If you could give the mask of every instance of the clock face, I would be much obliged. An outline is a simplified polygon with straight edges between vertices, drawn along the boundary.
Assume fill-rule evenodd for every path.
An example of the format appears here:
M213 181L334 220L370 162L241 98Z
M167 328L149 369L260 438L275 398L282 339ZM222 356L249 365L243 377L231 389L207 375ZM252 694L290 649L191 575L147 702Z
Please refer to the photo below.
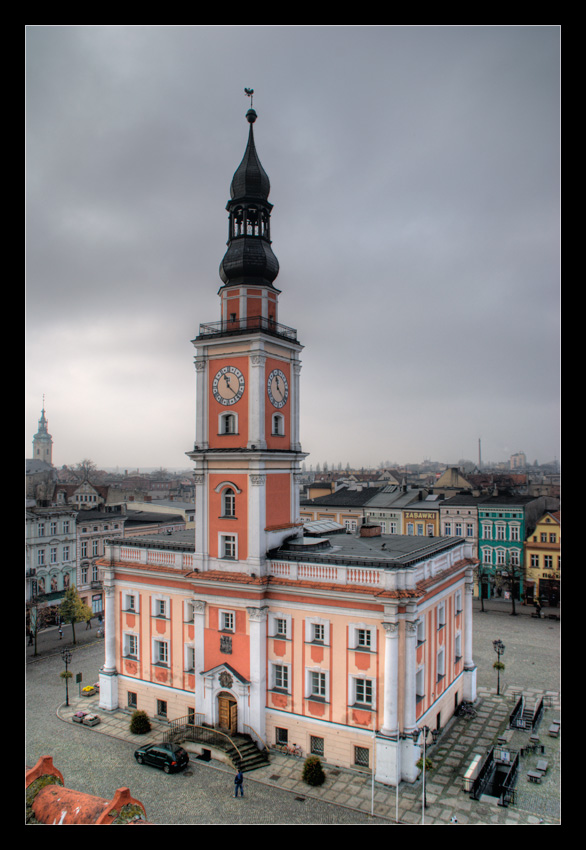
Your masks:
M242 397L245 386L244 376L240 370L233 366L225 366L217 372L213 380L212 387L214 398L221 404L227 406L233 405Z
M288 400L288 384L285 374L280 370L275 368L269 375L267 383L267 389L269 398L274 407L278 408L282 408Z

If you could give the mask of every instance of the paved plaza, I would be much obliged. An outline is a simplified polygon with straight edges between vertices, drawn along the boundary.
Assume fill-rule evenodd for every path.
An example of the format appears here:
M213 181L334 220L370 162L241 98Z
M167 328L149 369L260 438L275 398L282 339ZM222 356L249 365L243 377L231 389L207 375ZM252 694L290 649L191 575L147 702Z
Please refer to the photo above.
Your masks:
M558 825L561 820L560 767L560 739L547 736L550 721L561 718L559 647L561 622L546 616L537 621L526 608L512 616L508 604L494 602L482 614L475 603L475 660L478 665L477 717L452 719L428 754L434 768L427 772L424 808L422 778L412 785L402 784L397 790L372 782L369 774L331 767L324 761L326 781L319 789L308 786L301 779L303 759L272 752L269 765L245 775L245 798L234 799L232 787L233 770L221 761L203 762L193 757L186 772L170 776L136 764L132 755L137 745L160 738L167 726L154 724L149 736L131 735L126 712L105 712L97 709L97 697L81 697L80 686L70 685L68 706L64 706L65 692L59 673L63 668L59 650L70 645L67 632L61 641L47 633L38 656L27 647L27 765L31 767L41 755L51 755L69 787L110 798L118 787L125 786L144 804L150 821L157 824L268 825L272 824L367 825ZM485 754L508 727L508 718L521 692L531 707L543 697L547 707L537 732L549 768L539 785L526 780L538 757L533 751L521 758L514 805L499 807L493 799L474 801L463 789L462 776L475 754ZM103 643L94 632L80 632L70 669L83 675L83 685L96 682L103 659ZM78 707L97 711L103 721L92 729L73 724L70 717ZM505 670L497 687L492 641L498 638L505 644ZM529 742L529 731L514 731L509 745L513 751L523 751Z

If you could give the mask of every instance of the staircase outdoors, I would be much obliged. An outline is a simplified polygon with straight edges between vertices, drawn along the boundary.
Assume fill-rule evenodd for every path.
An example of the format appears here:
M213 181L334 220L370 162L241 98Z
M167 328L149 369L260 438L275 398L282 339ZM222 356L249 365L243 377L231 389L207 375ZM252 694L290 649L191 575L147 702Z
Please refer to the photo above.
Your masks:
M268 750L259 748L250 735L238 733L230 735L218 729L202 724L194 724L192 717L185 717L171 721L170 727L164 737L165 741L171 741L176 743L187 742L201 743L205 746L222 750L237 770L250 771L266 765L269 761Z

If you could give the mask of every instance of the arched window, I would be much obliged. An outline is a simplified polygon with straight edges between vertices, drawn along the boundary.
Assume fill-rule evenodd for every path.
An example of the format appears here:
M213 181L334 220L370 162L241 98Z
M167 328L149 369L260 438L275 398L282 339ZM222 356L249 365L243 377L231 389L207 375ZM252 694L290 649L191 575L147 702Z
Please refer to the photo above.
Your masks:
M223 491L222 496L222 512L223 516L228 516L232 517L235 516L235 493L233 489L228 487Z

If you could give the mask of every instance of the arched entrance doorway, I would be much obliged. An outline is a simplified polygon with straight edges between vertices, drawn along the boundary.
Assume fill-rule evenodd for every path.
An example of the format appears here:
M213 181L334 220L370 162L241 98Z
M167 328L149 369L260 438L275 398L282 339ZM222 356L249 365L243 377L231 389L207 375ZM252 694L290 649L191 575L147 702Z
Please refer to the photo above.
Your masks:
M237 732L238 718L237 701L229 692L220 692L218 695L218 721L220 728L230 734L234 734Z

